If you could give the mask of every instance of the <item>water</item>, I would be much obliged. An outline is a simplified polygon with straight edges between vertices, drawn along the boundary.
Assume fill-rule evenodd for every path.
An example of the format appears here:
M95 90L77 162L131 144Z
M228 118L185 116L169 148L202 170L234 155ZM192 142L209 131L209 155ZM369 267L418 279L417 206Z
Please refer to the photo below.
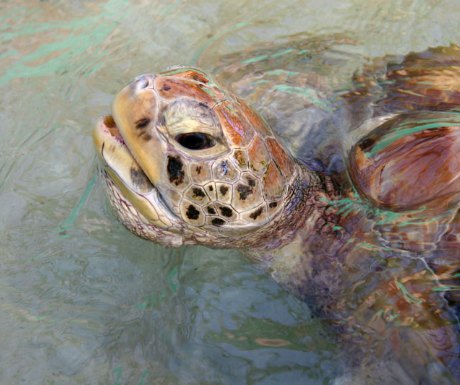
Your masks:
M137 238L119 225L107 205L101 181L94 177L96 165L90 132L98 116L108 113L113 94L139 73L158 70L173 64L198 64L211 73L222 56L269 42L279 43L293 39L335 35L353 42L345 48L355 59L351 66L359 67L368 58L460 42L460 3L456 0L355 0L263 1L255 2L111 0L107 1L2 1L0 5L0 85L1 89L0 158L0 340L0 384L283 384L326 384L342 371L341 353L319 321L311 318L308 307L287 293L237 253L192 247L170 251Z

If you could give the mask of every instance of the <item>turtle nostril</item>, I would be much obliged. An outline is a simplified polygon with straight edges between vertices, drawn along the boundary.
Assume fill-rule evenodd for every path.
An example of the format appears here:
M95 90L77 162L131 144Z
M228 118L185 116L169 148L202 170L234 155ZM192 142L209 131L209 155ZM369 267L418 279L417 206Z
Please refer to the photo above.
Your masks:
M137 85L138 88L145 88L147 87L149 82L148 81L146 78L142 78L138 80Z
M141 75L135 78L135 87L138 91L139 90L147 88L152 88L153 86L153 81L155 77L154 75L146 74L142 75Z

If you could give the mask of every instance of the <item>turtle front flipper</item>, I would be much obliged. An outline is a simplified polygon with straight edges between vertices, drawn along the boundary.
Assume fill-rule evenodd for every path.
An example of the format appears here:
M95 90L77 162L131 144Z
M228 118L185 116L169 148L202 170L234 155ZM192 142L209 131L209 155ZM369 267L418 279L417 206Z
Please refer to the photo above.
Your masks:
M374 208L374 227L384 247L382 253L390 258L400 254L402 261L416 261L425 267L416 274L410 274L416 269L410 268L393 280L383 281L375 292L363 302L362 309L357 311L353 317L359 325L364 325L372 340L379 342L375 335L382 336L383 340L391 341L392 354L398 354L397 361L403 368L406 361L409 367L424 367L425 363L440 363L427 369L430 378L436 378L438 371L441 378L432 383L439 384L444 376L443 367L448 369L458 381L460 344L458 330L458 310L459 298L457 294L460 265L460 222L459 218L460 198L460 111L442 111L440 107L438 111L414 111L384 117L376 127L358 140L349 153L349 175L358 194ZM367 314L372 309L382 317L370 318Z
M460 199L460 112L419 112L398 115L388 120L362 138L353 146L349 156L349 172L355 186L359 193L378 207L400 212L409 210L426 209L438 211L457 206Z
M451 385L458 384L455 374L458 364L452 363L449 368L441 359L433 356L432 346L441 342L437 339L442 339L441 344L449 345L450 341L445 339L454 336L449 331L437 330L438 334L422 333L409 328L399 329L380 337L381 339L390 338L393 351L387 351L379 356L379 360L372 356L360 365L352 367L334 381L332 385L389 385L402 384ZM458 360L451 348L443 352L450 357L450 361ZM422 354L424 347L426 352ZM401 349L405 345L405 350ZM377 349L377 354L381 353Z
M370 202L372 206L391 214L389 221L385 221L385 214L376 223L376 227L391 247L412 250L434 250L441 237L449 230L450 223L459 207L460 199L460 112L435 111L433 112L415 112L397 115L392 117L363 137L353 146L349 154L349 174L356 190L364 200Z
M381 269L368 275L343 291L343 306L347 308L348 315L345 322L339 317L337 321L343 325L341 336L345 352L350 359L350 372L337 384L377 384L382 385L389 384L457 384L460 378L460 338L457 315L453 312L441 291L444 276L450 275L446 271L444 275L438 274L420 258L409 258L390 250ZM352 253L370 254L359 245ZM377 254L370 258L377 260Z
M381 233L384 246L416 251L434 251L441 240L451 229L451 222L458 208L460 199L460 165L458 157L460 146L460 47L452 45L448 47L431 48L423 52L410 54L404 57L386 57L375 61L355 77L356 89L344 96L353 112L364 110L363 105L370 106L364 119L369 120L351 134L356 142L349 152L349 173L359 195L379 209L386 210L376 222L376 230ZM453 242L449 242L447 247L452 250L456 247Z

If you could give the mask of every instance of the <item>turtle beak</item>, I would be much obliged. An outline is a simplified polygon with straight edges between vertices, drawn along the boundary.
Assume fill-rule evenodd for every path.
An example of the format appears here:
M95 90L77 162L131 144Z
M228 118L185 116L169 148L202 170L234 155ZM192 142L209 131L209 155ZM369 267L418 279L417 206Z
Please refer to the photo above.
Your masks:
M157 113L158 109L158 96L154 88L155 75L147 74L138 77L130 84L121 90L115 97L112 108L113 117L120 134L123 140L133 157L151 182L157 186L161 183L162 171L164 168L164 162L165 144L161 137L154 123L158 121Z
M133 157L126 146L112 117L107 116L99 120L93 133L93 138L99 154L106 166L112 173L116 173L119 179L126 185L135 192L139 194L148 194L154 187Z
M158 192L129 151L112 117L107 116L99 120L93 132L93 138L99 156L103 162L103 170L105 178L111 181L126 200L144 217L153 225L165 229L169 229L177 220L167 207L164 205Z

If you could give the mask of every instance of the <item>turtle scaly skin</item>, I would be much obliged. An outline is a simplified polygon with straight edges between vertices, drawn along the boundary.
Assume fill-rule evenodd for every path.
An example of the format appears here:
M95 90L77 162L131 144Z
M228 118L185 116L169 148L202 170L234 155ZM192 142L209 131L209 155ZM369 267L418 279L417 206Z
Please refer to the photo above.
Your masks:
M460 269L459 227L460 171L457 155L460 148L460 116L454 109L460 87L456 71L460 62L459 50L453 46L445 55L451 60L442 71L435 64L442 61L442 49L410 55L400 65L395 80L381 85L366 78L355 91L345 94L342 100L350 102L350 111L372 100L375 109L367 121L349 135L353 140L348 150L348 182L345 175L318 171L296 161L278 141L267 123L242 100L221 87L202 71L188 67L177 67L161 73L140 76L118 94L113 105L113 115L99 121L94 135L111 201L121 221L136 234L164 245L199 244L211 247L238 248L260 263L282 285L309 303L320 316L334 326L350 360L351 372L339 383L366 384L453 384L460 380L458 320L453 307L458 300L453 294ZM397 105L401 94L408 94L417 84L422 67L424 79L433 80L417 88L418 98L425 93L442 101L430 110L431 102L415 109L416 102L405 101L406 112L393 108L383 112L383 106Z

